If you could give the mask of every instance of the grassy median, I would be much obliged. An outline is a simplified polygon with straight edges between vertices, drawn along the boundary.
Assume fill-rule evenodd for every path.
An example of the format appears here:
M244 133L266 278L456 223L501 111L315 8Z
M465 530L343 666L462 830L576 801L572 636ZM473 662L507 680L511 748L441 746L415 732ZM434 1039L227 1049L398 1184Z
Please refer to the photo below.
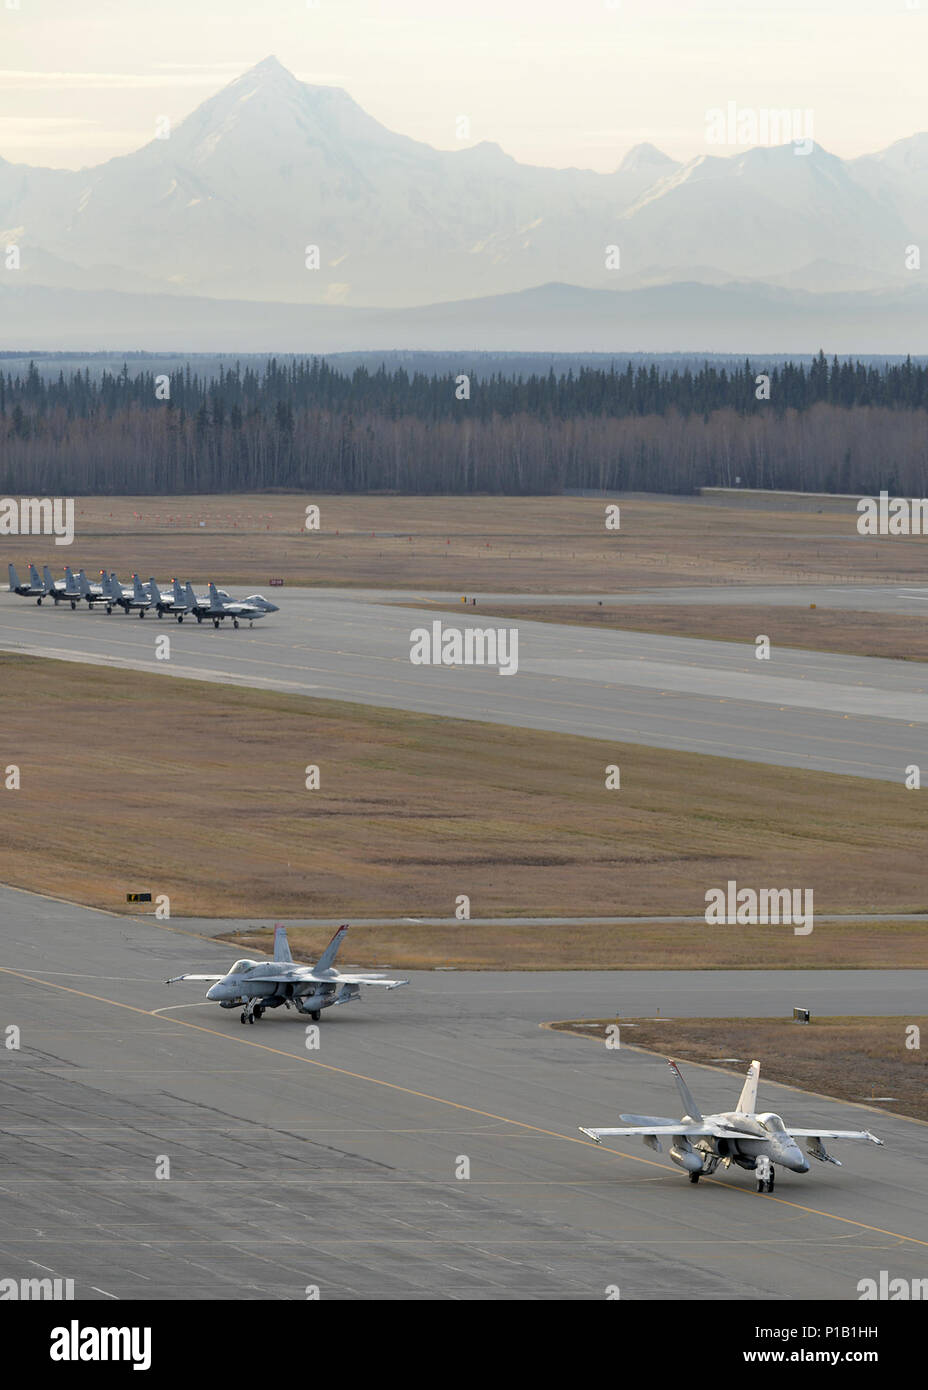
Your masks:
M551 1027L605 1041L605 1028L620 1023L619 1045L653 1050L682 1062L725 1063L727 1068L745 1070L754 1057L762 1061L758 1106L761 1111L774 1107L764 1099L764 1081L777 1082L847 1101L867 1104L928 1121L928 1017L814 1017L808 1026L788 1019L669 1019L661 1023L646 1019L578 1020L554 1023ZM618 1109L640 1110L642 1102L628 1096L615 1098ZM731 1107L736 1104L742 1081L731 1078ZM880 1131L877 1118L861 1118L859 1127ZM849 1146L836 1143L826 1146L844 1160ZM688 1078L691 1090L699 1102L699 1073Z
M928 809L922 796L898 785L385 709L0 653L0 690L6 711L2 765L19 767L20 790L3 790L5 882L110 909L124 910L128 890L169 895L173 916L392 919L454 916L456 898L469 896L471 917L686 916L704 913L706 891L734 879L742 886L813 888L816 912L873 913L873 920L833 924L817 921L811 936L798 937L790 926L710 927L703 923L489 929L454 920L435 929L401 921L365 939L357 929L354 947L379 962L535 968L925 966L927 922L892 922L887 914L928 910L923 865ZM621 766L621 791L605 789L605 767ZM320 768L321 788L306 790L306 767ZM326 932L296 938L310 951Z

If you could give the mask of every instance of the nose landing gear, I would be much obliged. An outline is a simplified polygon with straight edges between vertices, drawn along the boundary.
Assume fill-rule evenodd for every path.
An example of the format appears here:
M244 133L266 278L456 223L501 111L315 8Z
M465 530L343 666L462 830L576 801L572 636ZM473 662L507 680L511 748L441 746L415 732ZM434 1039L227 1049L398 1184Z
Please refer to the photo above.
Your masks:
M770 1193L774 1192L775 1180L774 1167L769 1158L762 1154L756 1161L755 1165L756 1183L756 1191L760 1193L765 1192Z

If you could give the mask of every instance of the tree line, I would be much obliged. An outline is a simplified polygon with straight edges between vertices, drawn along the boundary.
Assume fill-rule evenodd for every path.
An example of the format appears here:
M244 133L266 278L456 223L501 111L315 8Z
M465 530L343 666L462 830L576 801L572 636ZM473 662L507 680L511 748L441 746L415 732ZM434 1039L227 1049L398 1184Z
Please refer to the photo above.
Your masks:
M472 378L467 389L458 376L358 368L348 376L318 358L226 369L205 377L186 368L159 379L149 370L91 375L87 370L45 379L33 364L23 375L0 374L0 485L7 494L163 494L286 488L335 491L549 493L571 488L689 493L709 484L844 492L925 494L928 465L928 368L907 361L878 367L820 355L806 368L801 362L661 371L655 366L569 371L560 375Z

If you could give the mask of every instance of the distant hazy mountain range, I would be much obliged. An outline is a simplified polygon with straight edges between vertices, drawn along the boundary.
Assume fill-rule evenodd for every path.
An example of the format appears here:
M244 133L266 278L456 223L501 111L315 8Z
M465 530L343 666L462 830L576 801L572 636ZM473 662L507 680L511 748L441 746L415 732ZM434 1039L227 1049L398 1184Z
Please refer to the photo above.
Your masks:
M314 350L389 346L620 349L925 350L928 315L928 134L916 135L876 154L845 162L816 146L805 156L789 145L676 162L648 144L636 145L612 174L522 166L491 143L445 153L385 129L340 89L303 84L270 57L202 104L165 139L78 173L0 162L0 346L164 347ZM927 269L906 270L906 250L920 245ZM22 267L5 269L3 250L17 245ZM606 269L606 247L618 247L620 269ZM319 269L306 268L308 247L319 247Z

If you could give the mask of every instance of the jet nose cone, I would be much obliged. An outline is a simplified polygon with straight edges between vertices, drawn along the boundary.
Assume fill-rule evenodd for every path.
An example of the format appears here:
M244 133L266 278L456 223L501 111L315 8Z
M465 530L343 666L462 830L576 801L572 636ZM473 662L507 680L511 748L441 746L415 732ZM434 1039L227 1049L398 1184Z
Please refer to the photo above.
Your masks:
M206 1000L216 1001L222 998L222 986L219 984L213 984L206 993Z

